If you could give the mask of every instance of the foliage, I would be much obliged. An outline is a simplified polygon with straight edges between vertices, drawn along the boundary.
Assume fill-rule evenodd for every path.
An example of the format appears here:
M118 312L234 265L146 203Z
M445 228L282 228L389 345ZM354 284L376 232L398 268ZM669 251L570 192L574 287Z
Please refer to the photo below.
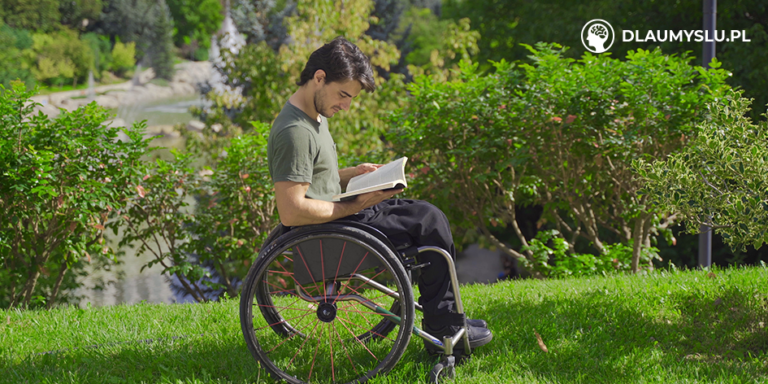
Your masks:
M35 63L31 70L37 80L49 84L61 85L66 81L73 81L73 86L87 78L88 71L93 69L94 55L88 42L81 40L73 30L63 29L57 32L49 34L43 34L37 33L32 36L33 42L32 49L25 52L29 61Z
M373 94L363 93L352 101L349 113L336 114L330 126L342 158L347 156L358 157L385 146L381 139L388 126L387 115L400 106L402 97L406 95L403 75L390 72L400 58L398 50L391 41L372 38L367 32L381 20L371 15L375 5L369 0L358 0L342 3L331 1L305 1L297 1L294 13L284 19L288 34L294 42L300 40L303 44L283 44L279 39L270 41L268 36L278 36L260 28L260 34L267 40L246 45L236 54L222 50L223 62L218 68L229 87L242 90L242 98L235 92L211 92L206 96L211 103L211 107L197 112L209 127L217 126L216 131L207 128L203 132L205 142L214 158L222 149L213 144L216 140L237 135L240 130L247 130L251 121L271 122L296 88L295 83L311 52L340 35L357 45L369 57L374 68L377 88ZM461 57L461 52L473 50L474 32L457 27L453 36L447 39L435 56ZM448 76L454 64L449 61L433 62L424 70ZM266 14L277 17L293 10L290 2L283 7L265 3ZM249 36L249 42L257 39ZM277 40L277 50L273 44Z
M232 0L230 13L237 30L245 35L248 43L255 44L264 41L275 51L283 44L287 36L287 31L284 19L293 13L296 7L295 1L287 0Z
M111 68L113 59L112 58L112 45L108 37L90 32L81 35L81 40L85 42L90 46L94 59L93 68L96 79L101 79L103 73ZM133 54L130 59L133 60Z
M60 0L0 0L0 16L4 22L13 28L32 30L42 32L52 32L60 26L60 11L59 13Z
M597 255L575 253L568 255L569 245L566 240L560 237L558 230L544 230L538 232L534 238L530 240L529 245L523 248L523 251L531 251L531 259L521 259L523 265L527 270L536 272L546 277L557 277L603 275L618 271L631 272L633 249L632 241L627 245L619 243L605 245L605 252ZM656 247L644 248L641 257L641 265L649 265L653 259L660 259Z
M173 35L174 23L169 8L164 0L158 0L154 8L155 16L155 24L151 30L150 37L152 43L146 52L149 56L149 64L154 70L156 77L161 79L172 80L174 72L174 48L172 39Z
M211 38L214 33L218 31L224 18L221 3L217 0L199 0L195 1L189 0L168 0L167 3L174 21L175 26L174 33L174 42L178 47L185 43L190 44L192 40L199 46L206 49L210 47Z
M121 75L135 66L135 42L132 42L125 44L119 41L117 41L112 49L112 61L109 67L117 73L115 74Z
M234 138L214 170L209 167L197 173L192 167L193 154L172 150L174 161L157 160L155 165L146 165L144 176L130 183L139 192L130 201L123 223L112 223L115 230L121 225L127 225L126 235L120 240L120 246L137 243L137 256L149 252L155 258L145 266L163 265L163 273L177 277L185 292L199 302L219 297L224 291L230 296L237 295L239 286L266 236L277 223L272 187L268 174L266 154L266 139L269 129L269 125L258 123L250 134ZM190 206L193 197L197 203L193 210Z
M515 209L517 205L538 204L544 206L544 221L558 229L558 235L566 240L573 255L578 238L588 241L592 252L599 255L606 252L604 242L619 242L634 245L632 271L638 271L643 249L650 249L652 235L665 230L675 219L665 211L646 205L646 197L636 194L642 184L631 169L631 161L640 158L664 158L696 132L695 124L703 118L705 103L722 93L727 71L716 69L698 71L688 65L686 57L664 56L659 51L630 53L626 62L587 54L579 61L562 57L562 49L543 44L531 49L533 64L522 65L522 71L504 62L496 63L494 74L482 76L477 73L477 65L462 64L461 79L445 83L426 77L418 78L409 88L413 98L393 121L389 137L397 154L411 156L410 166L418 170L411 190L418 196L430 199L447 212L452 222L466 228L477 226L485 237L512 257L530 262L533 254L517 223ZM488 227L499 225L511 227L523 246L523 252L513 250L494 237Z
M102 14L94 29L98 33L118 37L123 43L136 42L136 61L155 68L156 76L170 80L173 74L173 44L172 40L173 22L167 5L164 0L159 1L151 0L104 0L104 4Z
M254 260L271 229L278 223L275 207L273 187L269 175L266 150L267 138L270 126L263 123L254 123L254 128L247 134L234 138L231 144L226 150L226 156L222 157L203 188L198 193L194 219L189 228L194 239L184 247L188 253L196 256L196 261L216 271L219 282L210 284L213 289L220 289L231 297L239 295L239 284L244 279L250 265Z
M0 52L4 52L0 57L0 84L9 89L11 81L16 80L20 80L31 86L34 82L34 78L26 61L23 54L23 50L30 48L33 43L30 32L24 30L14 29L3 23L0 27Z
M749 118L750 100L743 98L741 91L733 91L709 104L710 118L700 123L699 134L683 149L664 160L647 159L638 161L636 167L646 183L643 193L662 209L678 212L691 232L695 233L700 224L706 224L722 235L726 243L735 249L744 250L748 244L758 248L768 240L768 196L765 191L768 184L768 122L755 123Z
M450 72L443 69L455 68L455 64L460 60L471 61L472 57L478 53L477 42L480 37L479 33L470 29L470 22L468 18L456 20L447 19L441 20L429 9L412 6L404 15L399 31L393 36L394 40L400 37L406 41L408 53L404 59L407 64L408 73L411 77L426 74L438 75L440 80L447 80L450 76Z
M100 16L102 9L102 0L62 0L59 7L60 17L60 22L65 25L69 25L73 28L83 28L83 19L91 20L91 21L96 19Z
M114 253L103 242L103 229L108 217L120 211L127 193L125 186L136 170L140 158L146 150L146 142L142 139L143 127L139 125L123 130L128 136L128 142L116 141L119 129L102 125L108 116L105 110L93 103L72 112L63 111L54 121L41 113L33 115L34 104L28 100L32 93L24 91L22 84L16 83L12 89L0 95L0 209L4 213L0 218L0 262L3 266L0 301L4 307L25 306L55 302L63 278L68 269L80 261L104 258L114 261ZM59 271L49 294L43 295L37 284L41 274L48 276L55 270Z
M541 41L554 41L573 48L568 57L579 58L585 51L580 41L581 30L585 22L596 18L603 19L611 23L619 39L622 31L637 31L676 30L698 30L702 28L703 9L701 1L682 1L660 2L637 0L600 0L585 2L576 2L564 0L537 1L507 0L482 1L458 0L444 0L443 5L443 16L452 19L469 18L482 37L478 43L480 50L477 60L482 63L491 60L497 61L503 58L512 61L524 60L529 53L520 43L532 45ZM763 0L744 0L717 3L717 29L726 32L732 30L745 31L751 42L718 42L716 55L719 61L734 74L728 81L732 86L744 88L746 97L756 98L755 104L761 108L768 103L768 67L760 64L768 60L768 6ZM640 49L652 50L659 46L665 54L692 52L697 66L702 64L702 42L657 42L649 41L616 44L609 50L614 57L625 57L628 52ZM756 120L760 117L757 111L751 117Z

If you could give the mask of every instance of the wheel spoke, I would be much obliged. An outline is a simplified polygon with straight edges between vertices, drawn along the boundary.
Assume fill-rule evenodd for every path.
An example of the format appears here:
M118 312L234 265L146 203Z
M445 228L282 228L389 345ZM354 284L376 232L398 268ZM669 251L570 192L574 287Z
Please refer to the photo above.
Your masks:
M289 367L291 366L294 360L299 353L300 353L304 346L307 340L309 340L316 330L319 322L319 320L315 320L315 325L310 335L304 339L304 340L301 345L292 358L289 363L288 366Z
M379 360L358 337L358 336L353 333L344 323L344 322L348 322L353 323L348 319L345 321L340 322L340 323L354 338L361 346L366 349L366 351L378 361L380 361ZM341 320L342 320L340 316L336 316Z
M344 319L339 316L340 321L342 321L361 329L368 331L367 329L354 322L353 322L347 318L348 319ZM371 330L371 333L376 335L387 339L393 342L395 341L393 340L387 336L383 335L380 334Z

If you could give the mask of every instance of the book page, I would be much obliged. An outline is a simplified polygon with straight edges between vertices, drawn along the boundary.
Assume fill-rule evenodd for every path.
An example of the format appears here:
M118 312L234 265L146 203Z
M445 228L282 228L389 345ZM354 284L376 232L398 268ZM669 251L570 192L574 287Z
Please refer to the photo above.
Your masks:
M404 168L407 157L402 157L379 168L375 171L354 177L349 181L346 192L351 192L369 187L376 186L400 180L406 181L405 180Z

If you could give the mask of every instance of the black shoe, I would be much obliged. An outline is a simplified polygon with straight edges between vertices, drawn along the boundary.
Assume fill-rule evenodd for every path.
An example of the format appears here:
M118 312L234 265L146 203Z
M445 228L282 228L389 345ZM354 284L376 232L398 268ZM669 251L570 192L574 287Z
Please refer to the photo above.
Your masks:
M467 319L467 325L473 327L485 328L486 330L488 327L488 325L486 321L481 319Z
M492 340L493 336L490 330L480 327L468 326L468 332L470 344L470 348L474 349L487 344ZM459 326L447 326L435 329L426 324L422 324L425 331L442 342L444 336L452 336L456 334L460 328ZM431 352L443 352L442 348L434 346L426 341L424 341L426 349ZM463 340L461 340L454 346L454 350L459 350L463 351L465 348Z

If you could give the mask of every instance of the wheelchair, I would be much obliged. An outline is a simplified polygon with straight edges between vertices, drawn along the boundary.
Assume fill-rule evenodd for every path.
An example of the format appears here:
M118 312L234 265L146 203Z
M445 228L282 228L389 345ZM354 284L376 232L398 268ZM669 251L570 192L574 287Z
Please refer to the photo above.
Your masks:
M291 383L361 383L391 370L405 351L413 334L438 347L440 360L431 370L428 380L433 383L453 378L455 363L454 346L464 342L463 356L469 357L471 353L466 323L455 335L440 340L414 325L416 310L423 310L414 300L411 272L426 265L417 263L416 254L427 251L439 252L448 262L458 312L464 314L454 263L448 251L437 247L425 246L397 249L383 233L367 225L354 222L336 221L319 225L296 227L287 232L281 224L270 233L243 284L240 306L240 321L245 341L252 355L275 380Z

